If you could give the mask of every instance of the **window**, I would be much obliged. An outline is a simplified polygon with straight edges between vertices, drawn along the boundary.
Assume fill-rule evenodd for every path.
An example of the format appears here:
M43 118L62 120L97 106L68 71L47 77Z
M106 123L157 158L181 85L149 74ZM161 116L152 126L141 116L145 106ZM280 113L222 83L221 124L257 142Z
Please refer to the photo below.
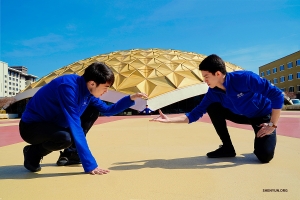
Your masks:
M280 65L280 71L284 71L284 65Z
M291 80L293 80L293 74L289 74L288 77L289 82Z
M277 73L277 68L273 68L273 73Z
M290 61L287 65L288 70L289 69L293 67L293 63L291 62Z
M300 59L297 59L296 62L296 66L300 66Z
M280 82L285 82L285 76L281 76L280 78Z
M277 78L274 78L273 82L275 83L273 84L277 84L278 82Z
M11 85L11 82L9 82L9 85Z
M265 73L263 72L261 72L261 77L264 77L265 75Z
M270 75L270 70L267 70L266 73L266 75Z
M289 87L289 92L294 92L294 87L292 86Z
M297 91L300 92L300 85L297 86Z
M286 88L281 88L281 91L285 92L286 90Z
M297 79L300 79L300 72L297 72Z

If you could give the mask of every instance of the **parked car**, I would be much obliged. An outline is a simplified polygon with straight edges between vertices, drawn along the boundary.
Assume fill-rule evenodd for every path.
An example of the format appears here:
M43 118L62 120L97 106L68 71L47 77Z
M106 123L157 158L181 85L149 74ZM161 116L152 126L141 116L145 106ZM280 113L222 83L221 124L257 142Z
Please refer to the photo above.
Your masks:
M292 103L295 105L296 105L300 104L300 100L298 99L291 99Z
M294 103L291 105L286 105L285 108L287 110L300 110L300 100L298 99L291 99L290 102Z

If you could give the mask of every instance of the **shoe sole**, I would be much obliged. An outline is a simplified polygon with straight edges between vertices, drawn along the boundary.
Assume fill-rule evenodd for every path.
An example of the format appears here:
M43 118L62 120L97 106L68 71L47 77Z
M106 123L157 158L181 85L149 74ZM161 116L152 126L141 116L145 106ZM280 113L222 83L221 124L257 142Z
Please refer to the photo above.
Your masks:
M57 163L57 166L66 166L70 165L81 164L81 162L77 161L68 160L67 158L63 157L62 157L57 161L56 165Z
M235 154L224 154L226 155L218 156L211 156L207 155L208 158L223 158L230 157L234 157L237 155Z

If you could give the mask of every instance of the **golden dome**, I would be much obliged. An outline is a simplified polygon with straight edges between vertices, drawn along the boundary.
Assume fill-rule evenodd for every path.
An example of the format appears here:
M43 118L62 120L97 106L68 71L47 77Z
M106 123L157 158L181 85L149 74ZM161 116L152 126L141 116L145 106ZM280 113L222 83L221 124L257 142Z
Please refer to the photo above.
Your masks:
M103 62L111 68L115 76L115 82L110 89L125 94L130 94L138 92L142 92L147 94L149 99L171 91L204 82L202 76L198 68L200 63L206 56L190 52L185 52L177 50L149 49L132 49L134 50L118 51L106 54L97 55L71 64L61 68L43 77L36 82L28 86L24 91L35 88L38 88L48 83L53 79L64 74L74 74L83 75L85 68L94 62ZM228 72L237 70L241 70L241 68L228 62L225 62Z

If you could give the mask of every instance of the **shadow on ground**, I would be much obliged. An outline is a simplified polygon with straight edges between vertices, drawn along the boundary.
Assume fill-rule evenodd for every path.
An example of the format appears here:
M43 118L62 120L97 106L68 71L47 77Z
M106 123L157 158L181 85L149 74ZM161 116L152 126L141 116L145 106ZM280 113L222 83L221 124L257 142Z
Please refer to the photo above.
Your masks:
M3 179L32 179L39 178L58 177L63 176L80 175L85 174L84 172L80 172L62 173L53 173L43 174L42 171L40 172L35 173L31 172L26 169L25 169L23 165L12 165L8 166L0 166L0 180ZM58 167L54 164L42 164L41 167ZM75 166L73 167L78 166L82 168L81 165L73 165Z
M174 169L215 169L231 167L236 167L241 165L250 164L254 165L255 164L262 164L258 160L254 154L250 153L248 154L243 154L238 157L230 158L208 158L205 156L201 156L185 158L169 159L161 159L145 160L126 162L122 162L114 163L115 166L108 168L111 170L134 170L146 168L151 168Z

